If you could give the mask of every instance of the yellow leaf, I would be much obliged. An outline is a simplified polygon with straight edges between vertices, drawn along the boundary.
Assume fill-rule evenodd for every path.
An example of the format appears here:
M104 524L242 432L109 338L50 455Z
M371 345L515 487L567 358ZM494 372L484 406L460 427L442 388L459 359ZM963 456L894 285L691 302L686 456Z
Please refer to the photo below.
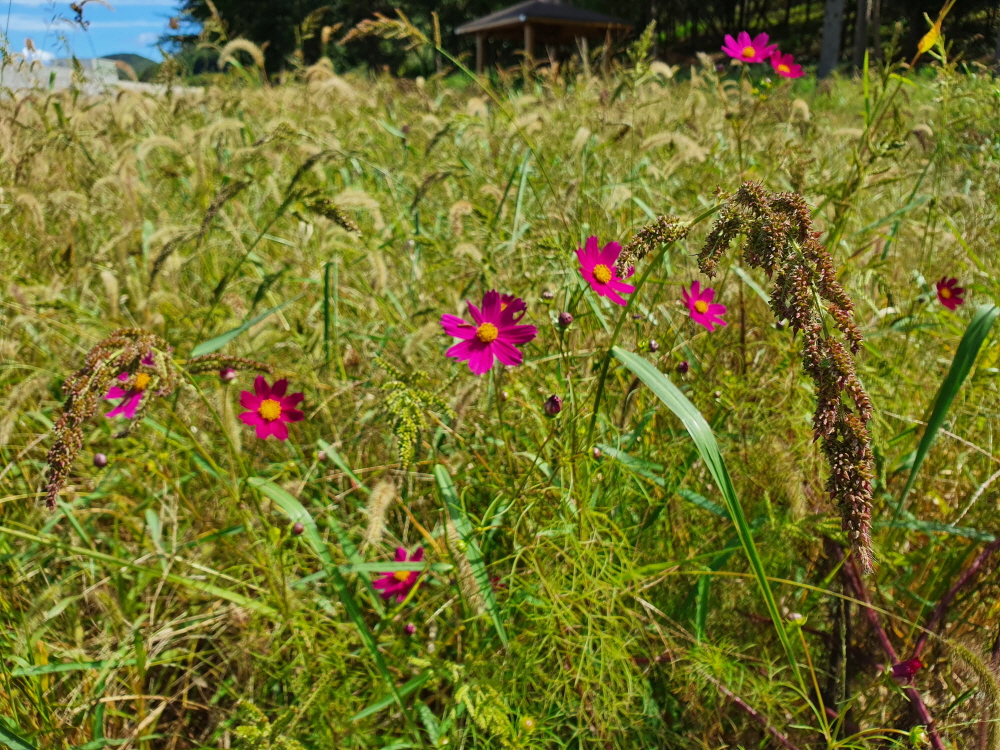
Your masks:
M931 49L935 44L939 38L941 33L941 21L939 20L933 24L931 30L922 37L918 44L918 53L922 55Z

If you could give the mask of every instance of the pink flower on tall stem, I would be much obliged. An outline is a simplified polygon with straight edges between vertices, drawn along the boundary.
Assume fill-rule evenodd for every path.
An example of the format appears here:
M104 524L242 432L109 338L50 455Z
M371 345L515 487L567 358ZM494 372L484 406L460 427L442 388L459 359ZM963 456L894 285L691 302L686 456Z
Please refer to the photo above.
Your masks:
M387 600L394 596L397 602L403 602L417 584L421 571L403 571L386 574L372 584L375 589L380 591L380 596ZM422 547L418 548L414 554L407 559L407 553L404 548L400 547L396 549L395 562L418 562L423 560L424 551Z
M240 414L240 419L243 423L255 427L257 438L264 440L272 435L283 441L289 437L286 423L301 421L304 417L303 412L295 408L305 398L301 392L286 396L288 381L284 379L276 381L273 385L269 385L263 376L259 375L255 380L253 393L245 390L241 392L240 403L247 411Z
M721 326L728 325L719 317L727 312L727 308L723 305L712 301L715 295L715 290L709 287L701 290L699 281L694 281L689 290L682 288L682 296L684 303L688 306L690 317L697 323L707 328L710 332L714 332L716 325Z
M725 44L720 49L732 58L745 63L757 63L762 62L771 56L778 49L776 44L768 45L769 36L766 32L751 38L748 32L743 31L738 34L736 39L727 34L725 38Z
M601 249L596 236L592 236L587 239L584 248L578 248L576 252L580 265L580 273L597 295L606 297L618 305L626 305L626 300L620 295L635 292L635 287L625 283L619 278L615 269L615 265L621 251L620 245L616 242L610 242ZM626 277L631 276L635 269L631 269Z
M771 63L773 68L778 75L785 78L795 78L802 77L804 73L801 65L796 63L793 54L783 54L776 49L771 56Z
M127 391L119 386L111 387L105 397L107 400L122 399L118 405L106 414L106 418L111 418L121 415L129 419L133 419L140 403L151 380L151 376L145 372L140 372L135 375L135 379L131 388ZM141 364L147 366L154 366L154 361L150 352L141 360ZM132 376L126 372L118 374L117 379L124 384Z
M966 290L962 287L957 286L957 278L942 277L936 284L937 295L940 303L950 310L954 311L958 306L964 303L963 296Z
M518 321L523 317L526 306L522 299L509 295L501 296L496 290L485 293L481 309L467 301L468 308L474 325L454 315L442 314L441 324L446 334L463 340L447 350L446 355L468 363L471 371L478 376L484 374L492 368L495 356L503 365L516 366L523 362L523 356L517 347L526 344L536 337L537 329L530 325L519 325Z

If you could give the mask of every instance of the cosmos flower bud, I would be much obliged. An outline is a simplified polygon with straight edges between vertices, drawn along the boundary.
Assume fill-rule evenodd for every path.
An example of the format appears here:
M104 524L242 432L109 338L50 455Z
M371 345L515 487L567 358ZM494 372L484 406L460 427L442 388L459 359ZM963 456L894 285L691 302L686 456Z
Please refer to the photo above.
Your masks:
M564 311L559 314L558 319L558 323L560 327L565 328L569 327L573 322L574 319L572 314Z
M409 623L404 627L404 631L407 636L411 636L415 634L416 628L413 623Z
M648 344L648 348L651 353L654 353L658 351L660 347L659 343L655 339L651 339Z
M98 468L103 468L107 466L108 462L108 458L105 454L101 453L96 453L93 458L93 465Z
M224 384L228 384L234 381L237 375L236 371L232 368L225 368L219 371L219 378Z
M548 416L553 417L560 413L562 406L562 401L560 397L552 394L544 403L544 411Z
M677 364L677 372L681 375L686 375L690 368L690 364L686 359Z
M318 452L316 457L318 462L322 463L326 461L327 459L327 454L323 451L319 451L321 452Z
M501 400L505 402L509 399L509 393L505 390L501 392Z
M602 452L600 448L595 446L592 450L592 454L594 459L596 460L601 458L602 454Z
M542 291L542 299L548 301L552 300L555 296L553 292L549 290Z
M300 536L304 531L304 526L302 522L296 522L292 528L292 536Z

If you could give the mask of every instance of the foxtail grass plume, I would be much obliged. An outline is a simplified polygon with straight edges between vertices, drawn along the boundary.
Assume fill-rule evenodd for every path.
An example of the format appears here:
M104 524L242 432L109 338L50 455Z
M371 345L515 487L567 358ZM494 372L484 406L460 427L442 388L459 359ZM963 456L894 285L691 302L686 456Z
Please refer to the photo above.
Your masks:
M853 303L837 280L832 259L813 230L810 211L803 198L796 193L770 193L757 183L748 182L726 200L698 258L702 272L713 278L720 260L735 239L741 235L743 259L748 266L762 269L774 282L770 305L778 321L787 320L794 331L802 335L803 367L815 383L817 403L813 419L814 434L821 443L831 471L825 487L839 507L844 531L865 573L872 572L874 565L870 534L871 528L873 456L867 424L872 416L872 404L855 371L854 356L861 347L862 335L853 320ZM839 337L824 327L824 310L831 317Z
M363 547L373 546L378 544L381 540L385 530L385 521L386 515L396 498L396 485L389 481L381 481L375 485L369 497L366 509L367 523L363 540Z
M634 266L651 252L660 246L671 244L687 236L691 228L675 216L659 216L654 221L638 230L624 247L619 255L615 264L615 273L621 277L629 277L634 271Z
M600 249L597 236L591 236L587 240L583 248L578 248L576 252L580 265L579 272L595 293L606 298L619 305L626 306L626 301L620 294L629 294L635 291L634 287L623 282L616 271L616 265L621 253L621 246L616 242L611 242ZM624 278L631 276L631 269Z

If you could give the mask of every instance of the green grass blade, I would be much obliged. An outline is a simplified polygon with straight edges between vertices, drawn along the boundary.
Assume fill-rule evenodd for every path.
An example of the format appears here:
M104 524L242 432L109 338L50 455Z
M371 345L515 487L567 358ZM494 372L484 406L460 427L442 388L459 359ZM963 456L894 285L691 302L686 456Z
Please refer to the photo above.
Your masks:
M761 559L754 543L751 528L742 510L720 448L708 423L697 409L669 379L644 358L615 346L611 352L634 374L682 421L725 500L742 545L760 589L778 637L785 651L789 665L806 694L805 684L800 673L793 646L767 579Z
M0 743L13 750L36 750L36 748L17 734L12 731L5 726L5 722L11 721L4 716L0 716Z
M390 691L391 695L402 711L412 732L419 741L420 736L396 686L358 603L330 553L326 543L320 535L315 522L311 515L299 501L289 493L269 480L261 478L250 478L248 483L258 488L276 503L288 516L291 523L300 523L304 526L303 538L313 549L326 571L327 576L355 626L365 647L373 659L380 674Z
M1000 310L996 305L987 304L979 307L964 334L946 377L937 393L932 411L925 430L918 447L908 479L895 510L893 521L897 520L900 513L905 508L905 501L933 441L944 422L951 405L972 368L980 350Z
M434 471L438 486L447 506L452 521L466 547L464 552L469 562L481 596L503 645L508 647L508 640L481 552L474 536L472 525L466 516L455 491L454 485L446 468L436 464Z
M302 296L301 294L275 307L269 309L254 318L231 330L210 339L196 346L189 356L194 357L215 352L246 331L253 326L297 300Z
M390 706L394 703L394 699L391 695L370 705L351 718L351 722L356 722L368 716L378 712ZM412 693L429 680L432 675L431 671L425 671L398 688L399 695L404 697Z

